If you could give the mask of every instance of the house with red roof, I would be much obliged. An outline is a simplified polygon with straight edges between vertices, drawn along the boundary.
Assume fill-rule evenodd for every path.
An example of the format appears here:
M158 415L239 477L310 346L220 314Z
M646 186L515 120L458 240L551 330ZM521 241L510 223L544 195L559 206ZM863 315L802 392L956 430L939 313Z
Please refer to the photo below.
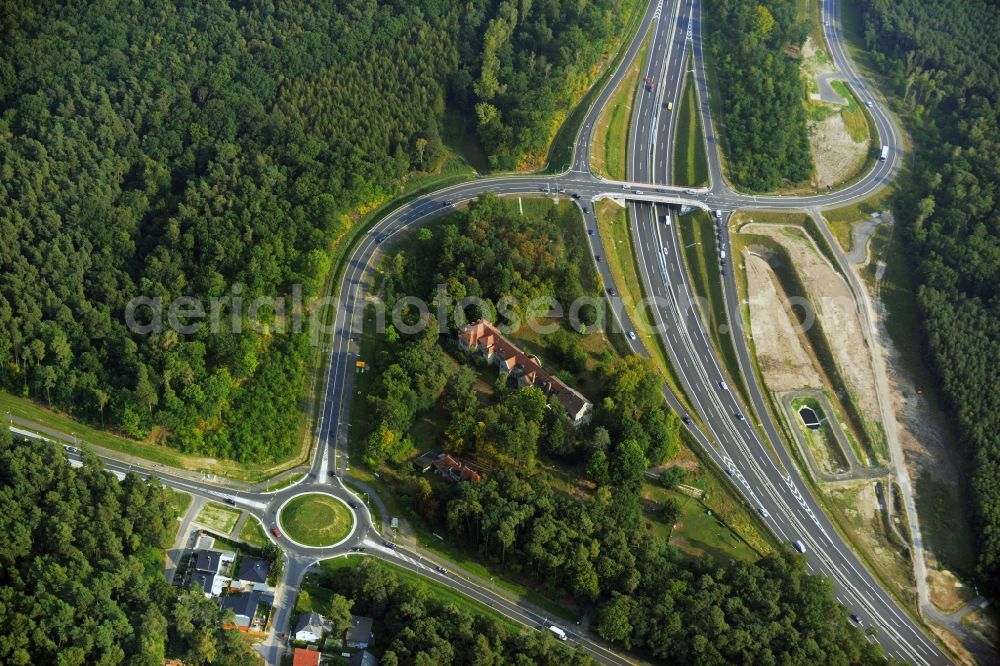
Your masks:
M527 355L503 336L492 323L482 319L461 327L458 333L458 344L464 350L482 355L488 362L497 366L501 372L509 375L516 379L518 387L535 386L549 395L554 395L565 409L574 425L580 425L588 419L592 411L593 406L584 396L544 370L536 356Z

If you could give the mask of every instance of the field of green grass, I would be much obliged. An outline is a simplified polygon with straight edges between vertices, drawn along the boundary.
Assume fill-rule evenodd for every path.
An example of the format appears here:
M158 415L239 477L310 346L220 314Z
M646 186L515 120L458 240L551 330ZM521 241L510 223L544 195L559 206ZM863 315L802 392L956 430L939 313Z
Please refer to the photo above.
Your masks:
M653 483L644 483L643 488L643 498L657 504L669 499L678 502L681 512L677 522L673 526L664 524L661 518L652 511L646 510L646 521L652 531L665 539L680 551L692 557L700 557L707 554L721 560L739 560L749 562L754 561L761 555L752 548L717 515L695 498L673 490L669 490Z
M241 514L240 510L228 508L220 504L213 502L206 502L195 519L196 522L221 536L228 536L234 528Z
M311 493L293 498L281 510L279 517L281 528L290 539L307 546L328 546L338 543L348 536L354 524L354 519L348 507L342 502L329 496L316 493Z
M698 187L709 185L708 166L703 132L695 88L693 81L693 75L689 72L686 77L679 108L675 110L677 117L673 163L674 167L672 181L675 185Z

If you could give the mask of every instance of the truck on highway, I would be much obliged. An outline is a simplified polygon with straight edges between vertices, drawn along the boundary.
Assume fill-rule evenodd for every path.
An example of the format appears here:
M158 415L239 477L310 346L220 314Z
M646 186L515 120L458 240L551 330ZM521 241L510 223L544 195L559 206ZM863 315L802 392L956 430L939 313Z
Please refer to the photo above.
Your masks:
M554 625L547 627L551 633L558 639L562 641L566 641L568 637L565 631Z
M886 144L881 147L881 151L879 159L880 161L884 161L886 160L888 156L889 148Z

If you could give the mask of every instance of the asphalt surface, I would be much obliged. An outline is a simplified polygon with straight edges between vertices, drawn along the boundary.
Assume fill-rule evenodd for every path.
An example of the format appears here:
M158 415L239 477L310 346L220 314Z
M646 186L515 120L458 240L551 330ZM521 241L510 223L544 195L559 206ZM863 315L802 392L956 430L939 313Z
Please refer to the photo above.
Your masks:
M297 589L309 568L322 559L346 555L359 548L441 582L500 611L525 626L543 630L549 620L538 608L496 592L480 581L453 571L439 572L435 565L399 547L385 547L366 504L341 483L350 466L346 449L362 315L372 274L384 246L395 237L447 213L482 194L575 196L589 228L596 229L592 202L609 197L627 201L632 217L636 253L647 293L659 299L653 308L663 338L689 398L706 424L707 432L692 428L692 434L716 464L723 468L750 505L767 512L766 523L781 540L804 542L809 569L832 577L838 599L878 629L877 638L891 656L921 664L948 663L948 659L882 589L841 538L802 482L764 406L744 345L736 344L755 412L761 416L760 432L749 422L755 418L721 382L725 380L698 309L682 261L670 203L731 211L738 208L828 208L863 199L892 179L900 163L900 132L854 68L841 43L834 2L824 3L824 18L831 17L826 34L834 62L861 97L875 101L871 112L883 143L890 146L889 156L857 182L836 192L806 197L756 196L734 192L725 182L707 95L701 44L700 5L693 0L650 3L624 57L586 114L575 146L571 170L557 176L505 176L480 179L446 188L403 204L381 220L356 244L339 287L322 415L310 471L299 483L273 492L235 490L154 465L142 467L104 458L107 469L122 475L130 471L159 478L165 485L202 497L235 505L259 519L288 558L284 580L277 593L271 633L260 649L269 664L277 664L284 649L276 635L287 632ZM635 107L627 162L630 184L613 182L590 175L588 148L598 117L634 58L650 26L655 35ZM354 505L355 527L345 541L327 548L311 548L271 534L281 507L288 499L304 492L324 492ZM677 109L686 64L693 64L709 157L711 187L697 190L668 186L674 127L668 101ZM565 626L571 640L603 664L624 664L636 661L592 636ZM608 296L613 321L626 332L634 330L618 297ZM731 270L725 282L730 322L741 323ZM615 283L605 262L595 263L606 286ZM595 255L607 256L597 233L588 237ZM686 413L679 401L665 387L665 399L675 412ZM649 356L639 340L631 342L634 352ZM726 233L720 234L720 245L730 254ZM651 90L644 82L647 75L656 81Z

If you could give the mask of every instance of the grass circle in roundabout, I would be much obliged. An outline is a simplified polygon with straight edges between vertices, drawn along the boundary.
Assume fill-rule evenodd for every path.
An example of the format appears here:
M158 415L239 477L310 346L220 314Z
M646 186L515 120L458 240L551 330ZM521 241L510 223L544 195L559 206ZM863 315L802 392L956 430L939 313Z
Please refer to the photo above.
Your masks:
M326 547L335 545L348 537L354 527L354 516L345 503L332 496L320 493L308 493L293 497L282 506L278 516L280 528L289 539L301 545L313 547Z

